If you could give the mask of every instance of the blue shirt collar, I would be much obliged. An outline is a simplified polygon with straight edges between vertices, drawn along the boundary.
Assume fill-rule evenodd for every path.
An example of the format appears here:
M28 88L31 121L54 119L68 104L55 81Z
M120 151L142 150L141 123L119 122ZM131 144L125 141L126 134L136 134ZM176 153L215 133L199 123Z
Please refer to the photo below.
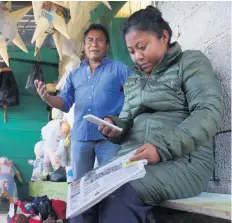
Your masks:
M110 60L107 56L104 56L101 60L100 65L104 65L108 63ZM84 59L82 63L84 65L88 65L88 59Z

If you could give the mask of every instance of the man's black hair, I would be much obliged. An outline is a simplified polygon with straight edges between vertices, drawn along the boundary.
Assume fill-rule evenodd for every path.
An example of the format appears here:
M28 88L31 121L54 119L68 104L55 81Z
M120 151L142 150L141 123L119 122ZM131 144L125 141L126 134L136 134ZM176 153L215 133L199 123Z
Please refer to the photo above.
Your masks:
M102 31L104 33L106 40L107 45L109 42L110 44L110 39L109 34L106 28L101 24L92 24L85 30L83 38L85 40L86 37L89 31L94 30Z

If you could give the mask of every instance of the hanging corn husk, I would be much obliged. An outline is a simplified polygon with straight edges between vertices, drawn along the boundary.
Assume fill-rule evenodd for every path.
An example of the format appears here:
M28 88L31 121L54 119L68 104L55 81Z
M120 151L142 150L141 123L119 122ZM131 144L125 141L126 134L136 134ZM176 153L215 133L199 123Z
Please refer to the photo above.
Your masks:
M64 38L70 39L70 37L68 33L67 27L65 19L65 15L64 11L61 6L59 6L51 2L43 2L41 5L41 2L32 2L34 11L35 21L37 25L32 38L32 42L33 44L36 40L35 54L35 56L38 52L48 34L51 34L54 40L60 59L62 60L62 49Z
M9 62L7 50L7 44L12 41L18 47L25 52L29 52L28 51L17 30L17 24L21 19L24 15L28 13L32 7L30 6L11 12L11 2L7 2L9 3L5 4L0 3L0 54L1 56L4 60L8 67L9 67Z

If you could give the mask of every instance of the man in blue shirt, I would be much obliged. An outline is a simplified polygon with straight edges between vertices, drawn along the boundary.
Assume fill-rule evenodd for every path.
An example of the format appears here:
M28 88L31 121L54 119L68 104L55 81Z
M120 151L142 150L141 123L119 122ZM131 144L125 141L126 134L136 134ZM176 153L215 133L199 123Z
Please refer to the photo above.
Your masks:
M120 113L124 101L123 86L131 72L130 68L120 62L113 61L106 57L106 53L109 46L109 35L106 29L101 24L93 24L88 27L84 34L84 51L86 59L82 63L79 68L75 69L68 76L63 91L57 96L52 96L48 94L45 85L37 80L35 82L35 86L39 94L44 101L51 106L59 109L67 113L75 102L74 117L74 123L71 136L71 155L73 172L75 178L79 178L87 172L93 169L96 154L98 164L101 165L117 155L120 148L120 146L112 143L104 138L99 132L97 125L91 123L83 119L83 115L92 114L101 118L107 115L117 115Z

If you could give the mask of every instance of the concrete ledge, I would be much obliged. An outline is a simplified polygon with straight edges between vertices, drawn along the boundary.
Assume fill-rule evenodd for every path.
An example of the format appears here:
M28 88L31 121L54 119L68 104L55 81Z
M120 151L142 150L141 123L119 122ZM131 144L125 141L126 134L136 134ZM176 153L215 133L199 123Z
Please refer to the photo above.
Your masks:
M231 194L227 194L209 193L204 192L199 195L195 197L191 198L182 199L174 200L169 200L164 202L159 206L175 210L184 211L192 213L200 214L213 217L224 219L231 220ZM30 182L29 187L29 195L34 197L39 196L47 195L51 199L58 199L66 201L67 195L67 191L68 183L60 183L45 181L37 181L35 182Z
M224 219L231 220L231 194L227 194L207 193L204 192L199 195L195 197L191 198L182 199L165 201L159 206L177 210L184 211L194 213L210 216Z
M66 201L67 197L67 192L68 184L65 182L59 182L41 181L37 181L33 182L30 182L29 185L29 196L35 197L38 196L42 196L47 195L49 199L57 199L61 200Z

